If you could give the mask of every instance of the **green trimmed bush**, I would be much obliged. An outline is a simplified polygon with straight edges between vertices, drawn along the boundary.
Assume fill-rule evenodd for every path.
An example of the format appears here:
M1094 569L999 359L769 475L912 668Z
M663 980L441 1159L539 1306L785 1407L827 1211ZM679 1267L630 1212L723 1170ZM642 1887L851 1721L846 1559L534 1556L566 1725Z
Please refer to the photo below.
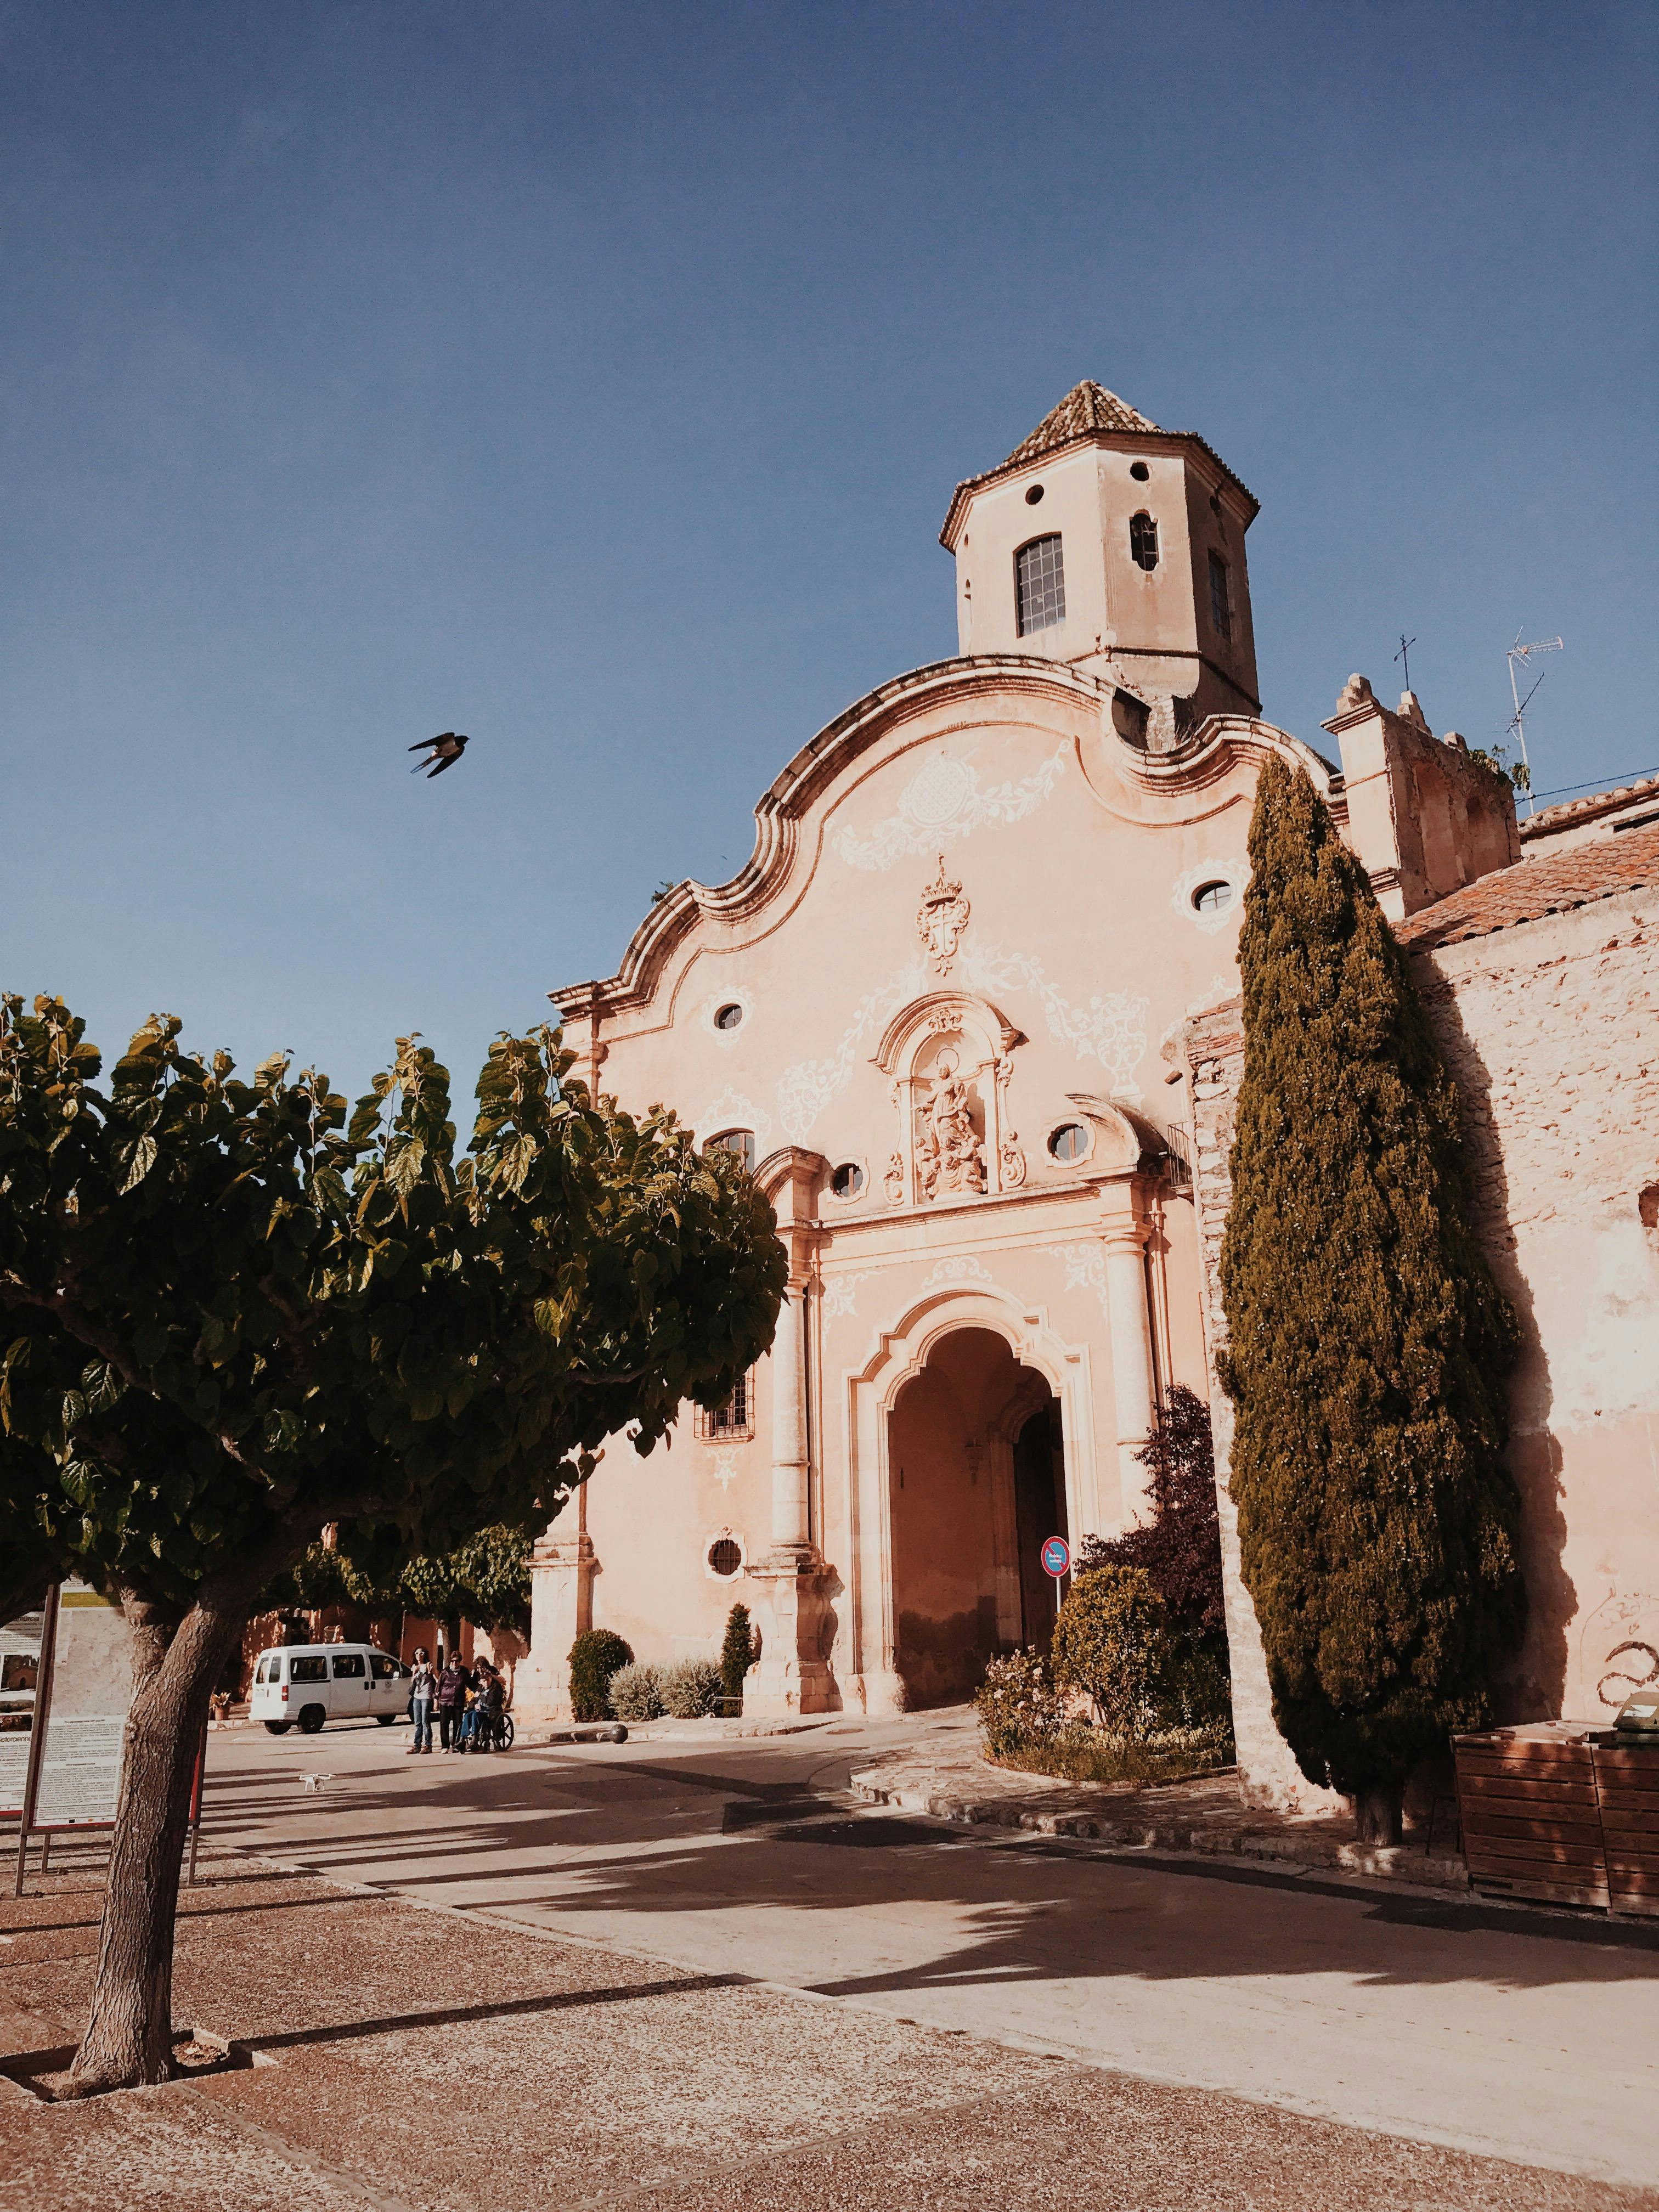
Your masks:
M609 1701L611 1711L619 1721L642 1723L662 1717L665 1711L661 1675L656 1666L635 1663L623 1666L611 1677L609 1686Z
M609 1699L609 1686L617 1672L634 1661L634 1653L624 1639L610 1630L590 1630L577 1635L568 1655L570 1698L574 1718L579 1722L600 1721L612 1717Z
M1174 1653L1166 1607L1144 1569L1108 1565L1085 1570L1077 1576L1056 1619L1050 1651L1055 1682L1088 1696L1108 1733L1132 1741L1144 1738L1158 1727Z
M714 1714L722 1692L722 1678L719 1665L711 1660L694 1658L683 1661L663 1670L660 1680L661 1697L669 1717L682 1719L694 1719Z
M744 1678L754 1657L750 1617L747 1607L740 1603L733 1605L728 1617L719 1667L723 1697L740 1704L744 1695Z

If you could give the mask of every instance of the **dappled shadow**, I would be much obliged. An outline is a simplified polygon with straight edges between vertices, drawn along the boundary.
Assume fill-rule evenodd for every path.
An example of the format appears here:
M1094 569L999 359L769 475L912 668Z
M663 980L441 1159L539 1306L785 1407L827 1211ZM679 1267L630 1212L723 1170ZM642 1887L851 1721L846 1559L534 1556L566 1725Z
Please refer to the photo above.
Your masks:
M954 1828L925 1820L854 1809L841 1792L848 1758L780 1753L775 1784L722 1773L719 1751L666 1762L549 1757L434 1778L416 1797L366 1778L340 1790L339 1810L367 1827L279 1846L317 1871L470 1909L589 1930L592 1941L654 1943L678 1953L677 1917L756 1911L848 1919L908 1905L945 1908L927 1926L930 1957L814 1978L821 1994L847 1995L1083 1978L1164 1982L1223 1977L1344 1977L1361 1987L1476 1985L1522 1988L1655 1979L1659 1928L1376 1891L1263 1864L1107 1851L1097 1845ZM222 1834L238 1820L240 1783L215 1791L214 1826ZM613 1915L643 1916L655 1925L649 1935L597 1925ZM246 1791L241 1817L269 1817L266 1790ZM280 1848L249 1837L249 1849Z

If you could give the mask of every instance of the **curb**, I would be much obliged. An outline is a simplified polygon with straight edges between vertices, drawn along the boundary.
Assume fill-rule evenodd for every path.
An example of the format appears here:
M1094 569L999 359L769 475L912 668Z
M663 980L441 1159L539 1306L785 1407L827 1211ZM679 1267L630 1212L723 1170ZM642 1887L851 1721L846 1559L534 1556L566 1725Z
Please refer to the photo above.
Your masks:
M1431 1857L1407 1846L1380 1847L1285 1836L1267 1830L1221 1832L1199 1824L1165 1820L1115 1820L1096 1814L1038 1812L1006 1798L980 1801L884 1780L880 1769L853 1773L848 1783L853 1794L865 1802L962 1825L1012 1829L1066 1839L1094 1841L1118 1850L1163 1850L1276 1863L1301 1873L1318 1869L1467 1893L1470 1886L1462 1858Z

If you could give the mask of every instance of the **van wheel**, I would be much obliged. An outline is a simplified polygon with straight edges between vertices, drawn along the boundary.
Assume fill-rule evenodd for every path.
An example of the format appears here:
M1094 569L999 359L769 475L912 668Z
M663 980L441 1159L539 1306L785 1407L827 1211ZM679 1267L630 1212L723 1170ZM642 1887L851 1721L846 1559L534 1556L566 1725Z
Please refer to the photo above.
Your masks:
M288 1733L292 1724L287 1720L268 1721L263 1723L268 1732L274 1735L281 1736Z
M302 1733L309 1735L319 1732L325 1724L327 1717L325 1708L318 1705L312 1705L303 1708L298 1717L298 1726Z
M395 1714L379 1714L374 1717L379 1725L383 1727L393 1724L400 1717Z

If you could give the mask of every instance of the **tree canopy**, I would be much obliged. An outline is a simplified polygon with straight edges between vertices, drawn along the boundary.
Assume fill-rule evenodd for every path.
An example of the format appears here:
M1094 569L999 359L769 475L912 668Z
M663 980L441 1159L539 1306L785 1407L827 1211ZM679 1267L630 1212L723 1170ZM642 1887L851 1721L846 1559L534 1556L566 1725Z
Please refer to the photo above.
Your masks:
M684 1400L716 1405L769 1343L786 1275L769 1207L733 1155L699 1152L668 1112L633 1118L579 1085L556 1030L499 1039L478 1079L473 1135L459 1155L446 1069L412 1036L352 1112L322 1075L274 1056L243 1082L228 1055L186 1053L172 1015L147 1022L100 1088L101 1056L60 999L0 999L0 1472L6 1513L48 1555L118 1596L138 1634L137 1680L105 1934L118 1907L130 1797L164 1800L180 1839L192 1733L224 1656L261 1589L332 1521L352 1554L435 1548L495 1522L550 1518L608 1436L625 1430L644 1454L665 1434ZM100 2002L78 2065L90 2081L156 2077L165 2008L145 1996L146 2046L100 2032Z
M1400 1789L1413 1765L1444 1747L1449 1731L1486 1723L1495 1673L1518 1640L1526 1607L1516 1552L1519 1497L1505 1463L1504 1377L1516 1358L1516 1327L1475 1240L1457 1093L1408 970L1368 882L1305 775L1273 759L1262 769L1249 842L1252 872L1241 939L1245 1056L1231 1158L1232 1194L1219 1268L1229 1336L1222 1376L1237 1413L1230 1470L1246 1579L1261 1625L1278 1723L1307 1775L1360 1798L1397 1837Z

